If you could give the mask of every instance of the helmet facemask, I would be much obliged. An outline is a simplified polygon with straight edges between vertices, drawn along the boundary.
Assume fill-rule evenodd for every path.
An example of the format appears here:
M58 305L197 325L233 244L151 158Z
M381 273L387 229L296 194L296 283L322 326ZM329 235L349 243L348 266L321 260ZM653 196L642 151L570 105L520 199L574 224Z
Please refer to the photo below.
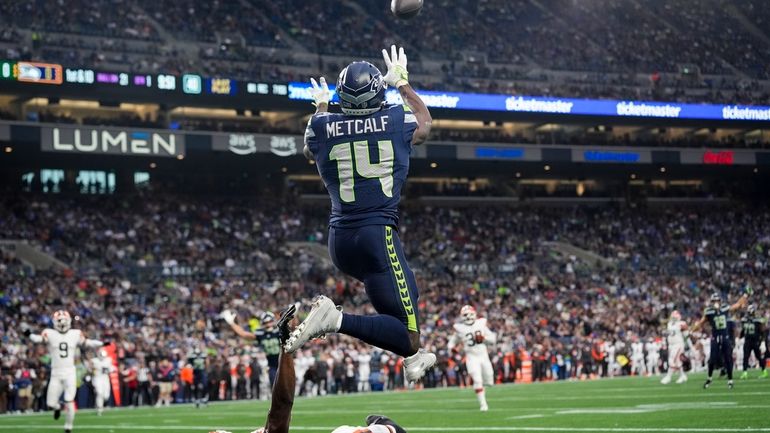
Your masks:
M477 316L475 308L469 305L465 305L461 310L461 317L463 318L463 322L467 325L471 325L477 320Z
M61 333L67 333L71 328L71 318L68 312L63 310L58 310L60 311L55 312L52 318L54 328Z

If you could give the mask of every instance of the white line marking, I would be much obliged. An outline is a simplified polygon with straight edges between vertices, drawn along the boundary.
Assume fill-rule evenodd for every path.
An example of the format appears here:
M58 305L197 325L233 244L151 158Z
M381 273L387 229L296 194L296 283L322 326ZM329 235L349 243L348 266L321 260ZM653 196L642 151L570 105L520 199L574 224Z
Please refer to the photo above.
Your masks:
M528 427L506 426L482 426L480 427L411 427L408 431L445 432L449 431L464 432L468 431L533 432L614 432L620 433L629 432L658 433L707 433L711 432L720 433L735 433L770 432L770 427L756 428L646 428L594 427ZM159 426L143 425L133 426L123 425L119 426L103 425L78 425L77 430L129 430L133 431L144 430L193 430L197 432L220 429L231 430L250 429L254 426L199 426L193 427L171 426ZM0 425L0 430L30 429L53 430L61 430L61 426L57 425ZM323 431L329 432L337 428L334 426L292 426L290 430Z
M530 414L528 415L524 415L516 416L505 418L506 420L521 419L525 419L542 418L546 416L542 414Z
M705 409L717 408L722 409L740 409L736 402L731 402L686 402L676 403L646 404L638 405L631 407L605 407L589 408L569 409L557 410L556 415L571 414L631 414L678 410Z

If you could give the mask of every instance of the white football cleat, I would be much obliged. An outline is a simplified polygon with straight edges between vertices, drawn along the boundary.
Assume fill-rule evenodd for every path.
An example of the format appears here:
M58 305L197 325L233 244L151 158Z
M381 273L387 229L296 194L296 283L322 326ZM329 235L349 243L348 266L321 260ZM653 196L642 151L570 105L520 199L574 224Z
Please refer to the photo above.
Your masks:
M342 314L341 307L337 306L326 296L320 295L314 300L312 308L308 316L291 334L284 346L284 350L288 353L292 353L298 349L306 342L312 339L324 336L328 333L338 332Z
M481 406L480 409L481 412L487 412L488 410L488 406L489 405L485 404Z
M664 376L660 382L661 384L666 385L670 383L671 381L671 376L667 375L665 376Z
M676 382L676 384L681 384L686 383L688 379L687 376L680 376Z
M405 377L408 382L415 382L423 376L426 370L434 365L437 359L434 353L425 352L422 348L416 353L409 357L405 358L404 363Z

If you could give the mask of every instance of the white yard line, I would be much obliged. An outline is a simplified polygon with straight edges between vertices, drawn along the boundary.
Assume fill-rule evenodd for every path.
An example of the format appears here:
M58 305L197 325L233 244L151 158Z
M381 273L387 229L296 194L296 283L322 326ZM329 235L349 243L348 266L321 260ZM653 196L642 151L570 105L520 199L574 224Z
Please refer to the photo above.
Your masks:
M529 427L507 426L481 426L477 427L410 427L409 432L465 432L469 431L478 432L488 431L511 432L585 432L630 433L636 432L647 433L734 433L770 432L770 427L754 428L661 428L656 427L644 428L594 427ZM143 425L139 426L123 425L116 426L110 425L78 425L76 430L127 431L143 431L182 430L199 433L208 430L222 429L239 431L255 428L252 426L208 426L186 427L162 425L158 426ZM0 425L0 430L33 429L48 430L61 430L61 425ZM290 430L305 431L322 431L331 432L337 426L292 426Z

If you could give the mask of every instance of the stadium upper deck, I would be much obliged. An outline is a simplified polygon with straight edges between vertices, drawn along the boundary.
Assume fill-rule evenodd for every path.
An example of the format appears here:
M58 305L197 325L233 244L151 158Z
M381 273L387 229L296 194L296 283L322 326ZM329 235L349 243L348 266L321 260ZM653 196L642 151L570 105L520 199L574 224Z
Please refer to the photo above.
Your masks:
M755 1L685 0L674 6L660 0L638 0L623 4L606 0L577 3L565 0L452 0L451 14L446 1L428 2L421 16L419 33L387 14L387 2L378 0L309 2L302 0L286 0L278 4L264 0L188 4L168 1L76 2L43 1L37 6L28 3L8 2L0 3L0 21L6 28L0 36L0 48L8 59L39 60L79 66L147 72L183 73L193 71L245 79L286 81L303 80L312 75L335 76L342 62L354 57L378 59L381 46L395 42L405 44L411 53L410 70L418 87L519 94L766 104L768 100L770 41L765 23L770 20L768 11Z

